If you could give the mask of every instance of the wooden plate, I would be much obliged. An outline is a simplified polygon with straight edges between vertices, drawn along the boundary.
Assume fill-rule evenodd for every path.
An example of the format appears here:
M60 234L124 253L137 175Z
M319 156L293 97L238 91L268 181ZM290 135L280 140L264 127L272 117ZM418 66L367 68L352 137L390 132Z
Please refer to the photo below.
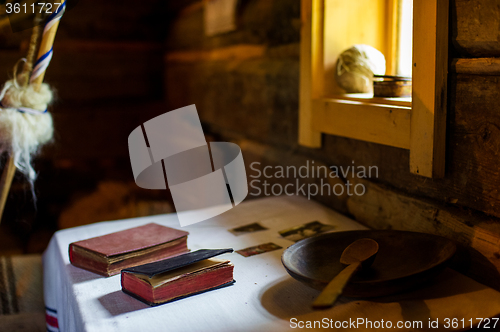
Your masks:
M331 279L339 273L344 267L339 260L344 249L355 240L362 238L371 238L379 243L379 251L372 266L358 273L344 289L343 295L353 297L372 297L393 294L414 287L439 273L456 251L456 246L452 241L438 236L422 233L385 230L367 230L365 231L330 232L299 241L285 250L282 256L282 262L289 274L296 279L316 289L323 289Z

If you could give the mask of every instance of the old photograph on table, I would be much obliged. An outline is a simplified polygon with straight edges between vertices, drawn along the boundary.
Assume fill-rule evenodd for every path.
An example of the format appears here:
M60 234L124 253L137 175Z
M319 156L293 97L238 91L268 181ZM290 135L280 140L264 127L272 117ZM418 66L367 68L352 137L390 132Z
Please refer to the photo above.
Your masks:
M230 229L228 231L232 233L233 235L238 236L256 232L261 231L263 231L269 229L263 226L259 223L258 222L254 222L254 223L249 224Z
M335 226L331 225L324 224L318 221L314 221L305 224L280 231L279 232L280 235L288 240L296 242L301 240L312 236L318 234L335 229Z

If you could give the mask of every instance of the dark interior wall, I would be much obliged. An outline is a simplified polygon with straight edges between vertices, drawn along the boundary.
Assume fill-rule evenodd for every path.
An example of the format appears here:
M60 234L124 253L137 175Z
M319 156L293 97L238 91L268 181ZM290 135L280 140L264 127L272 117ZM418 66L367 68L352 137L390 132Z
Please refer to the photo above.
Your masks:
M498 169L500 114L497 100L500 87L499 73L479 70L480 73L462 74L452 64L459 58L500 57L499 39L500 11L498 2L493 0L450 0L450 71L448 81L448 100L446 177L442 179L430 179L411 174L409 170L409 154L406 150L334 136L324 135L322 149L307 149L297 144L300 25L300 0L254 0L241 2L236 31L208 38L203 35L203 10L200 2L185 8L173 21L167 37L167 48L165 80L166 97L170 110L195 103L206 128L222 138L236 140L242 147L246 163L259 160L263 165L301 165L313 160L320 164L343 166L378 166L379 177L362 181L368 190L366 196L314 197L372 227L406 229L440 234L456 240L472 249L461 262L463 270L499 287L497 271L500 266L500 193L500 173Z
M123 1L69 0L75 5L65 13L61 22L54 45L54 55L45 79L56 91L57 97L51 110L55 120L56 136L56 143L45 151L46 156L61 158L89 158L107 156L127 156L127 146L117 143L124 137L128 137L128 129L132 130L137 122L155 113L156 103L163 101L163 42L169 17L167 5L163 2L155 0L142 1L139 7L135 1ZM4 80L12 75L12 69L17 60L25 56L31 30L13 33L7 25L0 33L0 77Z
M0 228L0 252L41 251L57 226L59 215L73 200L95 190L101 180L133 181L128 156L127 137L131 131L141 123L165 111L163 79L163 45L170 13L177 9L177 5L155 0L135 1L68 0L75 5L63 15L54 44L54 54L45 79L56 91L56 99L50 110L54 120L54 141L43 148L41 154L34 162L39 175L35 185L37 200L36 207L24 176L16 175ZM31 29L14 33L9 26L3 26L0 32L0 78L2 82L11 77L14 64L26 55Z

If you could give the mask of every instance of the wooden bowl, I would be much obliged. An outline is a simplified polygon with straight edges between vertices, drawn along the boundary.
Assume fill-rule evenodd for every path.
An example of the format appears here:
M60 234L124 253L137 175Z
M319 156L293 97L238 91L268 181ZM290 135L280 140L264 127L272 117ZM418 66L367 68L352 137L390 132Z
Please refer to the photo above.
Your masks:
M297 242L285 250L282 256L282 262L288 273L294 278L316 289L323 289L333 277L337 275L344 267L339 260L344 249L355 240L363 238L371 238L379 243L379 251L372 266L359 272L344 289L343 295L351 297L373 297L394 294L414 287L438 274L445 266L447 262L454 254L456 250L455 244L451 241L442 237L421 233L403 231L381 230L366 230L362 231L332 232L325 233Z
M411 97L412 87L412 82L411 78L403 77L399 76L379 75L374 75L373 81L373 85L374 97Z

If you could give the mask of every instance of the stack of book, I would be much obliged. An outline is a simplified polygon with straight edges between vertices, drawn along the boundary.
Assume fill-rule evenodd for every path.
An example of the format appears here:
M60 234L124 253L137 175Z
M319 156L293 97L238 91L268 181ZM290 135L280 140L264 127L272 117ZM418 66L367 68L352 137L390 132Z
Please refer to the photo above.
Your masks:
M234 249L203 249L190 253L187 247L187 232L159 225L154 223L145 225L69 244L69 254L71 263L75 266L106 276L111 276L121 272L121 285L124 292L152 306L168 302L210 290L234 284L233 273L234 266L228 260L213 258L225 253L230 253Z

